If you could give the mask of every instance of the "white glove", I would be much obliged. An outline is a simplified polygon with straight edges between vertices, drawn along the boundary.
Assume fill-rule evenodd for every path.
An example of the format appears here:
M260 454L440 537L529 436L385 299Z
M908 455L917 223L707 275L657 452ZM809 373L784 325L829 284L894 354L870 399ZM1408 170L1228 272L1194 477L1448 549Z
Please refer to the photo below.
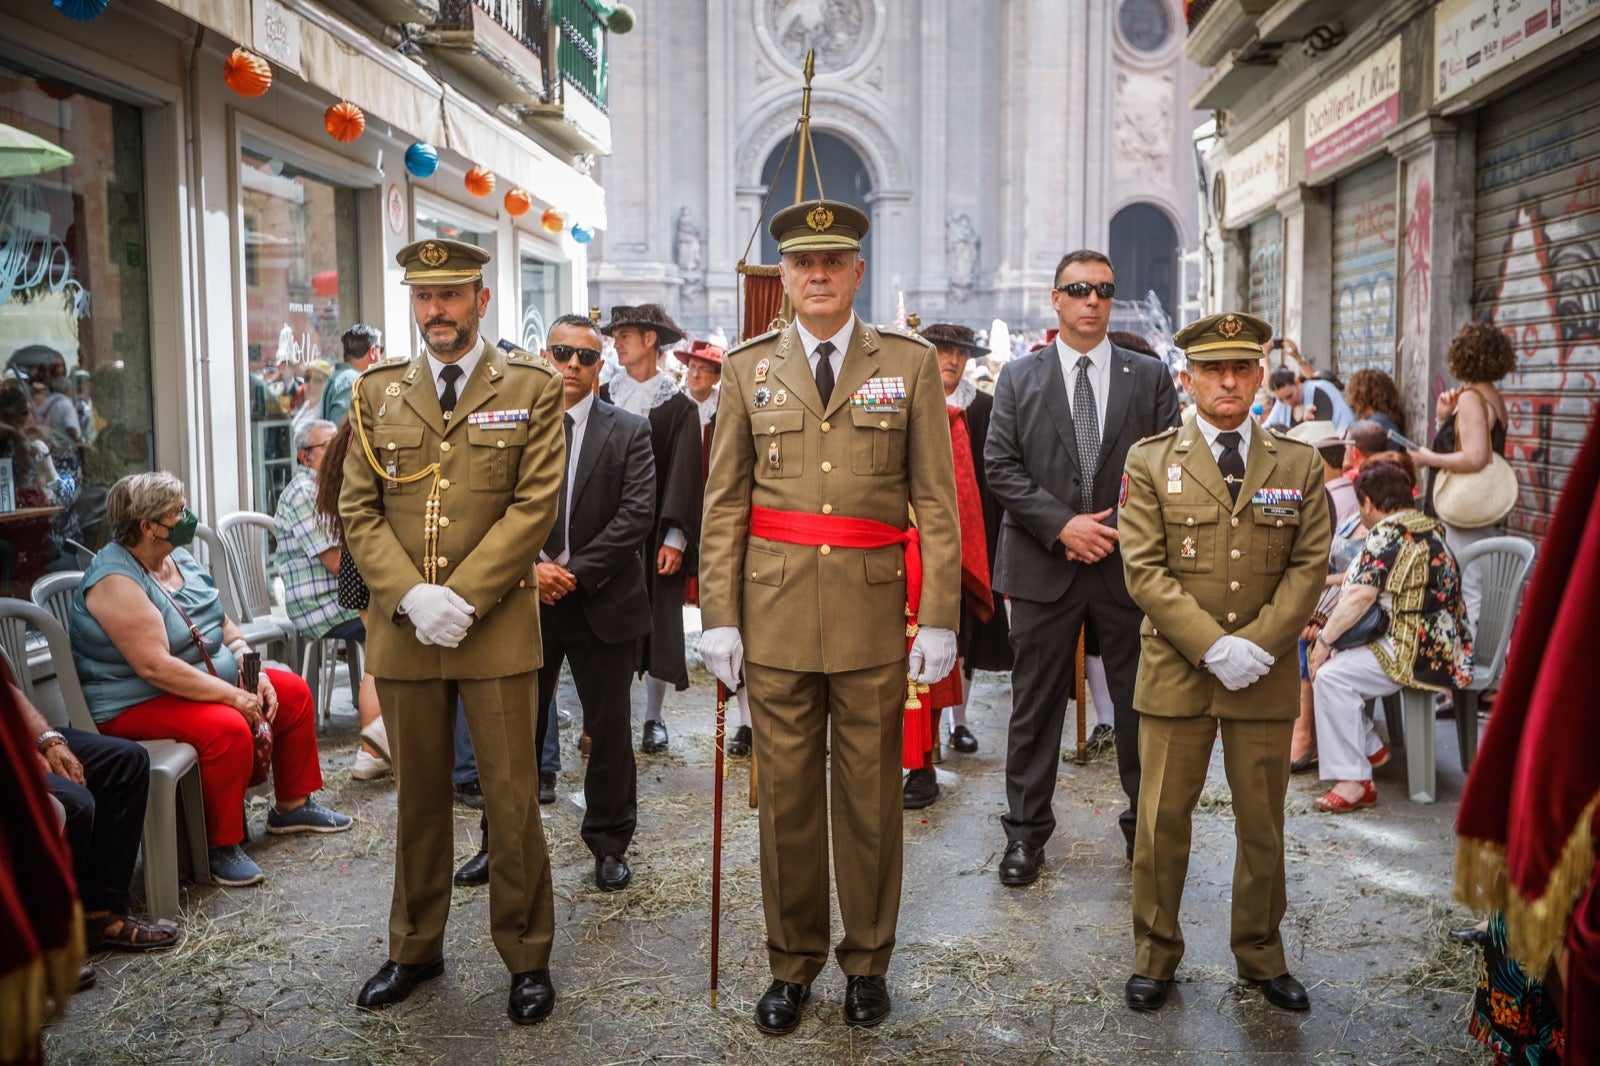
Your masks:
M1203 657L1203 662L1229 691L1241 690L1267 674L1275 658L1249 640L1231 635L1224 635L1215 642Z
M958 653L956 633L950 630L932 626L920 626L909 653L908 673L912 680L920 684L931 684L943 679L953 668Z
M433 644L453 648L458 647L473 619L474 607L451 589L441 585L418 583L404 594L398 608L414 625L418 641L423 644Z
M703 632L699 644L699 651L708 670L732 691L738 688L744 664L744 651L741 634L737 627L721 626L708 629Z

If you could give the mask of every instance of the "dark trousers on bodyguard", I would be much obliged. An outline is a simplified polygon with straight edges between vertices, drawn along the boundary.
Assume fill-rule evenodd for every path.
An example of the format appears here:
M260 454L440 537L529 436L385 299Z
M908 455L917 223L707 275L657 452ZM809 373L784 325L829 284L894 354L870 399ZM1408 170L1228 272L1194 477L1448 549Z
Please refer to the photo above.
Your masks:
M770 964L775 979L809 985L825 967L830 939L829 835L831 823L838 899L845 934L835 950L841 970L848 976L884 975L893 950L901 892L903 851L901 749L907 666L903 660L862 670L828 674L788 671L745 661L745 679L750 692L754 748L761 770L758 779L761 875Z
M1190 855L1192 813L1200 797L1220 724L1226 777L1232 794L1236 837L1236 855L1232 886L1230 941L1240 978L1265 982L1287 971L1279 927L1286 910L1284 851L1284 803L1289 777L1289 752L1293 720L1271 721L1141 715L1140 746L1144 769L1132 879L1136 974L1160 980L1172 979L1185 948L1178 916Z
M379 678L377 682L397 782L396 867L390 922L390 958L397 963L419 964L441 957L452 889L450 858L454 842L452 791L453 735L458 696L464 702L494 842L489 870L491 936L510 973L522 973L547 968L554 931L553 893L545 841L537 800L538 747L534 732L535 672L496 678L399 681Z
M1105 581L1104 566L1122 566L1115 555L1101 564L1084 568L1062 596L1050 603L1011 597L1010 640L1013 650L1013 711L1009 728L1006 768L1007 814L1001 817L1008 839L1042 847L1056 828L1052 805L1068 701L1072 697L1077 639L1086 619L1093 620L1115 712L1114 728L1119 776L1130 805L1118 818L1126 839L1132 844L1140 785L1139 718L1132 705L1138 662L1142 612L1115 597Z

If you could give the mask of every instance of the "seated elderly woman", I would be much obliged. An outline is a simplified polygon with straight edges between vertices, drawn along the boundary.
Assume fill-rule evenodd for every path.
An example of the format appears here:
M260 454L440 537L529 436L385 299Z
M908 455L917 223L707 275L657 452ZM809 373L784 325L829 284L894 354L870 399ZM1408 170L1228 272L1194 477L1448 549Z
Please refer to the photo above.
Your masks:
M111 541L93 560L71 605L69 633L76 665L92 714L102 733L134 740L173 738L193 745L199 754L211 873L221 884L239 886L261 882L264 874L239 846L246 836L242 805L254 762L253 730L265 719L273 733L272 774L276 803L266 816L268 833L337 832L349 828L352 819L315 803L310 794L322 786L311 695L303 679L285 671L264 668L255 693L239 688L237 655L250 650L234 622L226 617L213 579L187 550L199 521L186 506L183 484L167 471L124 476L113 485L107 497L107 524Z
M1388 751L1364 711L1365 702L1395 693L1403 686L1444 691L1470 680L1472 653L1457 564L1444 542L1442 524L1415 509L1413 478L1397 463L1379 460L1364 464L1354 481L1362 522L1369 531L1343 582L1340 598L1307 657L1313 683L1318 754L1322 778L1335 783L1315 804L1324 811L1343 813L1377 802L1370 771L1388 760Z

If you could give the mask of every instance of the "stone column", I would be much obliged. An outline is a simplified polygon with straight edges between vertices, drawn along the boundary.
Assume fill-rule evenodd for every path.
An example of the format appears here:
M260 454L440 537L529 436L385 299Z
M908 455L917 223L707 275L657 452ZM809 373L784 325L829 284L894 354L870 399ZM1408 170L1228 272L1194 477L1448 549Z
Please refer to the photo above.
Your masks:
M866 268L871 272L873 307L859 310L868 321L886 323L892 321L895 312L898 290L903 290L916 273L916 214L912 204L912 194L907 190L874 190L865 196L870 217L873 255Z

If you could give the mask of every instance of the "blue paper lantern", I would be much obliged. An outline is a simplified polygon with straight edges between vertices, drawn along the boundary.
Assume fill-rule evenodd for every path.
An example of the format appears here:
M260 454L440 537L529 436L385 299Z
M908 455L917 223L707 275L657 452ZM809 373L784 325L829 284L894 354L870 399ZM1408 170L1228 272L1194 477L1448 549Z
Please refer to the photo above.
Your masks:
M575 224L571 227L570 234L575 242L586 245L592 241L594 237L594 230L581 225Z
M416 178L423 179L430 177L435 173L439 163L438 151L430 144L419 141L410 145L405 154L405 164L409 173Z
M102 14L109 4L109 0L53 0L53 6L63 14L72 19L79 21L87 21L95 18Z

